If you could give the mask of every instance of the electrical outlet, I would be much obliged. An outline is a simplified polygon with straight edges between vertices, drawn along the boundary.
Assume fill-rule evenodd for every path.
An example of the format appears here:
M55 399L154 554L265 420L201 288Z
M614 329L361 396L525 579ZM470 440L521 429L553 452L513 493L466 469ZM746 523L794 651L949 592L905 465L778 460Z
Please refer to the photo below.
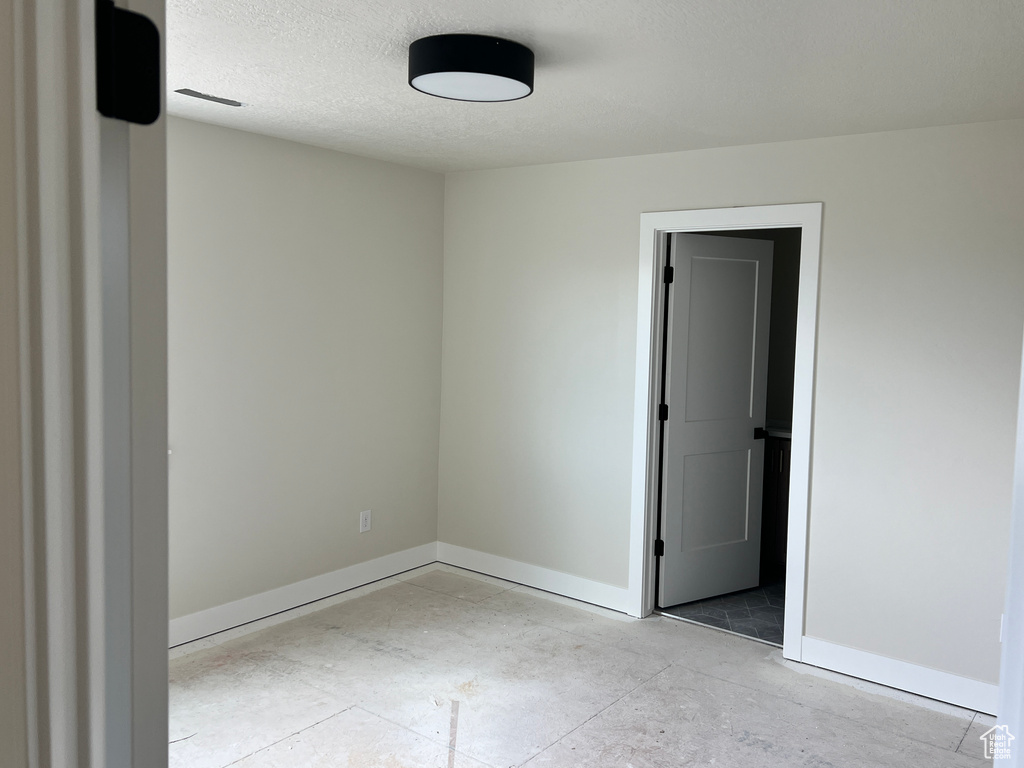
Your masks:
M368 532L371 528L371 510L364 510L360 516L360 533Z

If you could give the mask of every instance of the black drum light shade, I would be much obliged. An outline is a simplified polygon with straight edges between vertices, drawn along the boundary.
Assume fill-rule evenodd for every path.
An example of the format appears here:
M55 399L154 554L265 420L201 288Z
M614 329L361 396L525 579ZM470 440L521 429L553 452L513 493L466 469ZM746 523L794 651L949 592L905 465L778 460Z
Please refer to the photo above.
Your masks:
M496 102L520 99L532 94L534 75L534 54L529 48L517 42L495 37L471 34L444 34L419 39L411 44L409 50L409 84L421 92L447 99L478 102Z

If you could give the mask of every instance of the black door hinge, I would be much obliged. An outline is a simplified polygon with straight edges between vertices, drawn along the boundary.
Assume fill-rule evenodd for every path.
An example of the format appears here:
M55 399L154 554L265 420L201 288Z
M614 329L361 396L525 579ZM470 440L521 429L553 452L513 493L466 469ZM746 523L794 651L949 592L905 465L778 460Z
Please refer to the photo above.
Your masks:
M664 556L665 550L664 541L660 539L657 539L654 544L654 553L656 557Z
M668 421L669 408L667 404L663 403L659 405L659 421Z
M159 31L153 22L142 14L115 7L113 0L96 0L96 51L97 109L104 116L144 125L152 124L160 117L162 103L161 84L161 57Z
M667 285L673 283L674 277L674 267L666 265L664 269L664 281Z

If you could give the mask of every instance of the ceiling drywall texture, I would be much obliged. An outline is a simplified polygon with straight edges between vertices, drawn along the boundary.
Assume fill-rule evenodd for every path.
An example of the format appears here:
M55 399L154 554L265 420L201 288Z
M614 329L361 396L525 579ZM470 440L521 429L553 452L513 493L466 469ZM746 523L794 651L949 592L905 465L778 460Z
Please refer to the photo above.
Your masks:
M1017 0L512 0L168 0L168 96L170 114L437 170L495 167L619 156L1024 117L1024 2ZM441 100L414 91L406 83L407 45L417 37L444 32L471 32L510 37L533 47L537 58L536 92L525 100L501 104L474 104ZM241 101L246 107L232 108L172 93L182 87Z

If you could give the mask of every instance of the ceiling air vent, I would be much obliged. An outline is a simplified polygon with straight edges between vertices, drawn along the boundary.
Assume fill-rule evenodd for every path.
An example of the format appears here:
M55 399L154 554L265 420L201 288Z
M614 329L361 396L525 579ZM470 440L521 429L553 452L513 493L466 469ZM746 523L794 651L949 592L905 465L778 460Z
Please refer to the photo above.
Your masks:
M202 93L188 88L178 89L175 92L183 95L205 100L232 107L240 107L244 105L238 101L220 97Z

